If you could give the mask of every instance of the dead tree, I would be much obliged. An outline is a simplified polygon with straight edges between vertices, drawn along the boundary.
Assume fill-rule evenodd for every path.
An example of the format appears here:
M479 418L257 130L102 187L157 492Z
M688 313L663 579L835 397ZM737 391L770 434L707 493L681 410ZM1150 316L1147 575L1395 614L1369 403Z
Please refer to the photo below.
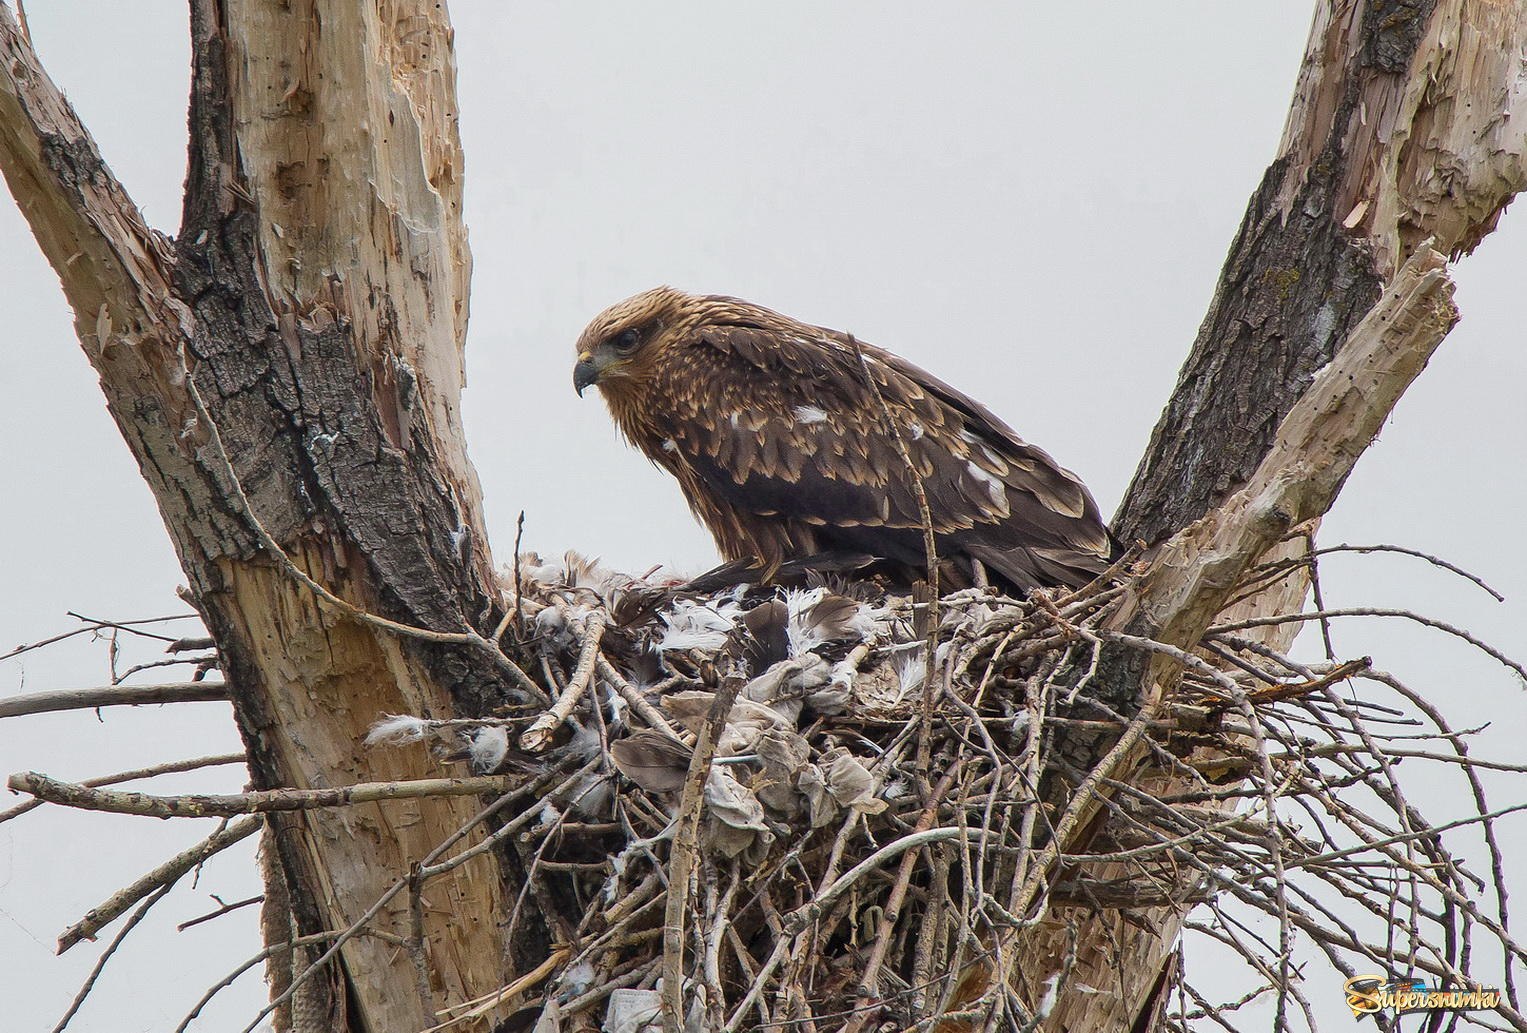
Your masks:
M1285 416L1371 308L1406 256L1424 242L1453 257L1469 253L1495 226L1500 214L1527 181L1527 138L1519 125L1527 100L1518 83L1527 31L1527 11L1517 4L1413 3L1342 4L1321 2L1315 17L1278 156L1251 199L1196 340L1114 522L1116 535L1158 542L1208 515L1207 525L1185 538L1183 564L1221 583L1198 600L1217 610L1243 556L1215 575L1202 569L1211 558L1200 550L1226 515L1215 510L1253 478ZM1053 1020L1057 1029L1119 1028L1132 1024L1175 938L1182 910L1161 913L1153 931L1113 918L1107 931L1093 927L1083 934L1078 976L1117 980L1120 959L1131 978L1117 996L1061 990ZM1308 593L1307 567L1233 609L1233 617L1288 612ZM1160 633L1169 620L1183 619L1188 645L1215 615L1194 605L1163 618L1144 617L1138 630ZM1271 628L1270 643L1287 647L1298 626ZM1139 685L1109 686L1121 703L1138 698ZM1025 970L1052 972L1057 942L1051 941L1052 961ZM1325 508L1292 519L1317 523Z
M437 775L424 750L368 751L361 744L378 713L481 719L509 699L546 699L512 641L458 412L471 261L463 228L451 29L442 3L192 0L191 138L182 223L172 239L146 225L6 8L0 7L0 167L73 306L79 340L160 508L231 690L256 790L318 791ZM1108 620L1108 633L1191 651L1212 621L1288 612L1307 592L1302 566L1227 610L1233 588L1255 562L1298 552L1360 453L1455 318L1441 256L1468 253L1524 183L1522 70L1527 14L1519 4L1436 2L1319 5L1280 154L1254 195L1197 339L1115 523L1121 538L1150 543L1151 566ZM527 877L515 850L485 850L431 884L431 908L401 906L398 884L449 840L469 848L492 831L472 795L430 795L380 807L271 809L267 930L315 944L385 903L395 936L349 938L302 1001L304 1029L418 1031L437 1023L437 1010L491 994L549 963L576 930L551 928L529 942L504 943L501 921ZM1166 901L1144 922L1111 911L1053 914L1002 939L1001 969L1028 1003L1049 993L1047 1029L1139 1029L1190 901ZM1106 658L1087 688L1129 720L1156 713L1183 674L1183 656L1159 652ZM1076 773L1172 784L1125 733L1070 736L1064 758ZM1097 832L1097 807L1066 820L1042 856L1047 876ZM1265 643L1284 648L1298 624L1267 628Z

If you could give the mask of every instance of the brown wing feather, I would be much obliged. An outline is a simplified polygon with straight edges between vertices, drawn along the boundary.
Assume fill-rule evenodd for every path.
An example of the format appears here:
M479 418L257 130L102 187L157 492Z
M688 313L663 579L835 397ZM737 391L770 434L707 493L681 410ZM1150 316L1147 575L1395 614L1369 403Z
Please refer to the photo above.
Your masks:
M923 560L920 516L912 480L847 337L760 311L784 325L751 325L745 320L703 326L668 347L654 387L669 411L650 415L663 443L643 450L679 477L696 512L711 528L728 559L759 558L770 564L814 552L856 549L916 568ZM1105 566L1113 547L1095 504L1080 481L978 403L917 367L870 345L861 345L880 393L898 424L925 491L942 556L978 560L1018 587L1083 583Z

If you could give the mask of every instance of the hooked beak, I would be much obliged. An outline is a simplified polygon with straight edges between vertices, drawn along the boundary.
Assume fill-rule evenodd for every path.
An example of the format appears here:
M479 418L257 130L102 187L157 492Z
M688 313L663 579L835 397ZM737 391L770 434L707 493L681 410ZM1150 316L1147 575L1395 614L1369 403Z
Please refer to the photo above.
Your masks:
M598 381L600 370L591 353L584 352L579 355L573 374L573 383L577 394L581 397L585 389Z

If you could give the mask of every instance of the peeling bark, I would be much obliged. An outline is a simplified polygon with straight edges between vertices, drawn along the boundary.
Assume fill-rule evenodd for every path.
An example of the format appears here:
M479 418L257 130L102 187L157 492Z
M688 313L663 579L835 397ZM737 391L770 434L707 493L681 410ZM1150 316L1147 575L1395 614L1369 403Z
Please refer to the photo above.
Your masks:
M423 750L362 751L365 728L383 712L470 716L512 695L494 668L477 657L403 640L328 611L263 554L208 427L202 426L184 380L189 368L254 515L305 572L357 606L411 625L448 632L491 623L496 597L478 490L460 426L461 359L470 261L462 226L450 39L441 4L282 4L194 2L191 140L183 224L174 244L147 227L5 10L0 7L0 163L72 305L81 342L100 375L109 406L150 485L220 654L259 789L410 779L428 769ZM314 812L282 818L273 838L300 934L347 926L397 877L478 810L474 799L372 804L345 814ZM506 959L498 928L502 876L489 856L433 884L426 900L426 947L439 1004L454 1004L500 987ZM436 1022L415 993L411 961L377 938L361 937L345 945L341 975L301 1009L329 1029L418 1030ZM380 926L407 933L407 913L383 913Z
M1527 40L1527 10L1514 2L1387 2L1319 4L1280 151L1251 200L1192 351L1113 525L1120 537L1156 543L1197 518L1245 482L1266 451L1274 430L1312 377L1370 308L1400 262L1424 240L1453 257L1472 251L1527 179L1523 158L1527 95L1522 50Z
M1526 181L1527 7L1513 3L1424 0L1319 3L1278 157L1253 195L1190 355L1114 522L1117 535L1158 545L1222 506L1266 462L1279 426L1376 301L1402 259L1423 241L1453 257L1472 251ZM1044 979L1060 968L1074 934L1078 946L1070 980L1061 984L1046 1030L1131 1029L1146 1033L1154 994L1173 950L1186 908L1143 909L1133 922L1119 913L1060 912L1023 942L1015 968L1031 1000L1038 1000ZM1198 540L1187 535L1163 549L1132 631L1191 645L1223 604L1183 608L1187 584L1203 575L1170 553ZM1115 652L1098 691L1113 704L1131 712L1159 690L1163 667ZM1309 585L1303 569L1220 614L1226 620L1295 610L1302 604ZM1107 744L1084 740L1070 744L1073 763L1085 772ZM1154 793L1171 794L1182 786L1158 772L1140 771L1135 778ZM1261 641L1281 650L1290 645L1298 626L1261 629ZM1302 553L1301 540L1270 548L1261 558ZM1320 513L1306 514L1303 529L1313 530ZM1228 566L1245 569L1245 555Z

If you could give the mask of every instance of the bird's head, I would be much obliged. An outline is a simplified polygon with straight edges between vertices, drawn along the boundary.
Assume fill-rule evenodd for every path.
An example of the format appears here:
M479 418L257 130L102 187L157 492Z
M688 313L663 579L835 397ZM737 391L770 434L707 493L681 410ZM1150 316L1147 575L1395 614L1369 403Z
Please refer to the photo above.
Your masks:
M696 298L669 287L658 287L636 295L612 306L594 318L577 341L577 356L573 376L574 387L580 396L587 387L597 385L607 398L639 388L646 372L650 370L664 342L689 322Z

